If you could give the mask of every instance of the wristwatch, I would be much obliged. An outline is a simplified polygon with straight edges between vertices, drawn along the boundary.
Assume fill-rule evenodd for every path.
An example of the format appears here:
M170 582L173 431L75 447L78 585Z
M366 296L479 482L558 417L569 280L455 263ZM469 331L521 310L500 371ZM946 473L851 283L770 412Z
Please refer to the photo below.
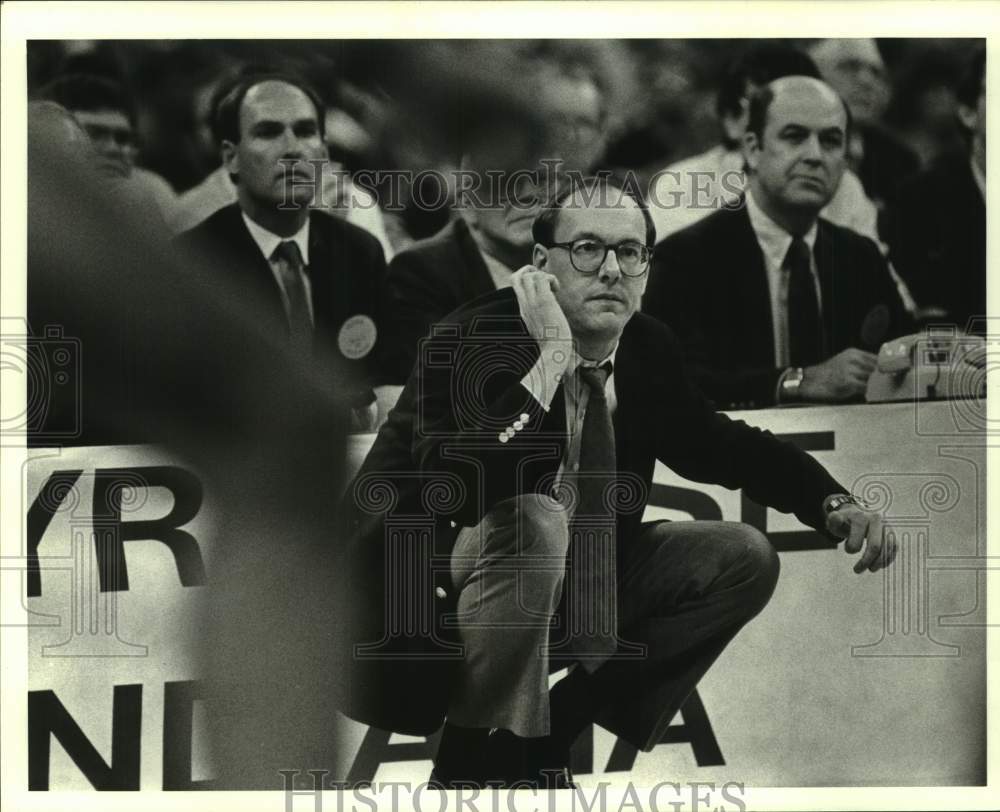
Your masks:
M867 505L863 501L849 494L835 494L827 497L823 502L824 512L828 514L836 510L846 504L854 504L866 509Z
M787 369L781 378L780 387L780 401L790 401L797 400L799 396L799 392L804 376L804 369L801 367L795 367Z

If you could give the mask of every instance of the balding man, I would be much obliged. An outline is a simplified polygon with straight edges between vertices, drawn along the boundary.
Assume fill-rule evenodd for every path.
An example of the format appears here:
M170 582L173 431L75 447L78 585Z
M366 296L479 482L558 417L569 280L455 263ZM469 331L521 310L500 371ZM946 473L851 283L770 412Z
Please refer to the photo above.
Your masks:
M819 72L808 55L786 44L765 41L751 46L730 64L718 90L716 106L722 142L708 151L673 164L658 172L650 182L649 203L659 241L724 207L734 206L744 193L746 184L742 146L747 127L750 97L755 90L778 78L793 75L819 77ZM826 219L877 240L877 209L865 194L860 180L849 169L844 174L831 201L822 213Z
M861 397L881 342L906 330L905 310L876 243L818 217L830 200L845 169L845 151L851 128L850 114L841 98L826 83L810 77L785 77L772 82L752 97L744 151L749 176L747 193L737 208L722 210L668 238L657 247L653 273L643 304L644 311L664 321L680 334L697 382L721 408L761 408L780 402L837 402Z
M854 122L847 152L849 165L858 174L867 194L882 211L893 197L899 183L919 169L919 160L914 152L885 130L882 124L882 118L891 99L891 85L886 74L886 68L875 40L863 38L822 39L811 46L809 52L825 81L841 95L850 109Z
M315 91L293 76L256 74L235 83L217 106L216 117L224 165L236 187L238 201L221 209L178 238L180 246L203 263L207 274L229 274L269 318L259 327L270 332L276 341L288 341L303 363L329 362L342 380L345 399L354 410L355 428L372 428L375 417L374 394L378 296L385 269L383 250L376 239L354 224L310 210L327 152L323 138L324 108Z
M607 179L591 179L559 192L533 222L532 263L514 272L511 286L482 297L444 318L421 354L415 370L348 493L341 513L350 531L345 556L358 608L350 659L353 673L342 700L347 714L382 729L427 736L445 724L432 778L441 784L568 787L569 746L594 720L646 752L660 743L674 714L728 642L768 602L778 575L778 557L763 533L731 522L641 522L656 459L693 480L745 488L748 495L838 537L849 536L848 552L868 544L854 571L876 570L892 558L892 542L883 543L879 518L859 507L814 459L790 444L714 412L686 375L679 348L669 329L637 311L646 282L655 230L644 204ZM549 691L549 671L568 665L574 669Z

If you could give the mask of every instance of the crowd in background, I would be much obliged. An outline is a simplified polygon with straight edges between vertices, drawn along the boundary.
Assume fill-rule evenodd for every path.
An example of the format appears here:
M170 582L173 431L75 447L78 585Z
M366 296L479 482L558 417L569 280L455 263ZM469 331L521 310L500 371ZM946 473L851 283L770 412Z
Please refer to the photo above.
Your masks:
M717 143L716 95L729 63L753 42L746 40L636 40L620 41L450 41L420 42L364 40L346 41L37 41L28 48L29 93L34 95L62 75L85 74L117 81L132 117L127 149L136 165L155 173L178 195L192 189L220 164L218 148L212 139L210 122L212 93L244 65L261 63L293 68L307 77L330 107L327 136L332 158L349 169L406 169L414 172L456 164L463 129L479 112L489 113L494 101L530 109L533 101L527 78L537 50L561 50L596 80L603 98L593 119L582 123L602 166L634 170L644 182L664 167ZM903 162L906 169L929 165L937 155L961 148L962 132L956 118L958 87L973 44L967 40L882 39L877 44L885 69L873 79L872 103L866 113L872 122L906 147L912 162ZM445 207L431 213L411 206L389 229L394 250L437 231L449 218ZM810 42L784 41L808 49Z
M743 196L743 148L751 96L778 76L805 75L821 79L839 95L850 112L845 174L822 216L872 240L889 262L887 268L913 326L938 317L966 327L972 317L985 315L985 61L982 40L634 40L33 41L28 48L28 96L37 102L31 126L66 110L82 131L120 199L172 236L191 231L238 198L234 174L224 166L219 106L247 76L297 76L316 98L327 155L321 204L378 240L389 271L379 259L369 274L385 287L372 311L380 336L396 342L375 382L402 386L415 357L414 343L432 322L463 302L498 286L530 256L531 231L461 204L453 181L456 170L533 165L540 155L558 158L561 166L588 174L609 169L650 199L657 244L687 228L724 202L726 193ZM691 206L669 169L708 170L724 180L711 207ZM767 405L769 399L735 397L719 401L724 406ZM440 264L455 263L461 277L436 280ZM285 267L268 255L275 275ZM673 241L660 254L671 257Z

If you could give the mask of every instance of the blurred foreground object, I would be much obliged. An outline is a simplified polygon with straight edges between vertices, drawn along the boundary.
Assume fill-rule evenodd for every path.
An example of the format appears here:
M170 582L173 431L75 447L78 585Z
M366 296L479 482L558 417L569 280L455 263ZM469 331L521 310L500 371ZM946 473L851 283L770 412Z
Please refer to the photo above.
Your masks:
M336 713L325 699L339 679L333 637L342 630L332 504L342 485L347 409L338 396L344 381L299 362L283 343L260 330L261 317L226 279L206 279L173 258L167 236L108 196L108 186L89 163L76 134L51 106L38 106L29 111L28 311L36 349L44 353L51 330L78 348L76 402L64 404L78 420L71 445L157 444L200 475L218 521L216 535L205 543L211 551L205 587L200 588L201 622L192 625L190 645L200 647L215 783L224 789L282 788L280 769L334 768L338 750ZM29 410L37 414L28 439L34 447L54 445L50 429L58 414L47 408L51 380L29 376ZM88 660L80 660L80 681L87 680Z

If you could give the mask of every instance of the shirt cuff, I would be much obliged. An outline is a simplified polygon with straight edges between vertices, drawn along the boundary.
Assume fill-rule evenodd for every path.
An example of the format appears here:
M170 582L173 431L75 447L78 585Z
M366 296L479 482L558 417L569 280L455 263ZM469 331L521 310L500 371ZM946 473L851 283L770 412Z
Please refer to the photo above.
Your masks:
M547 353L542 353L534 365L522 379L521 384L537 401L547 413L548 412L553 398L564 377L565 363L558 363L553 357L546 357ZM551 356L565 351L557 349L547 354Z

